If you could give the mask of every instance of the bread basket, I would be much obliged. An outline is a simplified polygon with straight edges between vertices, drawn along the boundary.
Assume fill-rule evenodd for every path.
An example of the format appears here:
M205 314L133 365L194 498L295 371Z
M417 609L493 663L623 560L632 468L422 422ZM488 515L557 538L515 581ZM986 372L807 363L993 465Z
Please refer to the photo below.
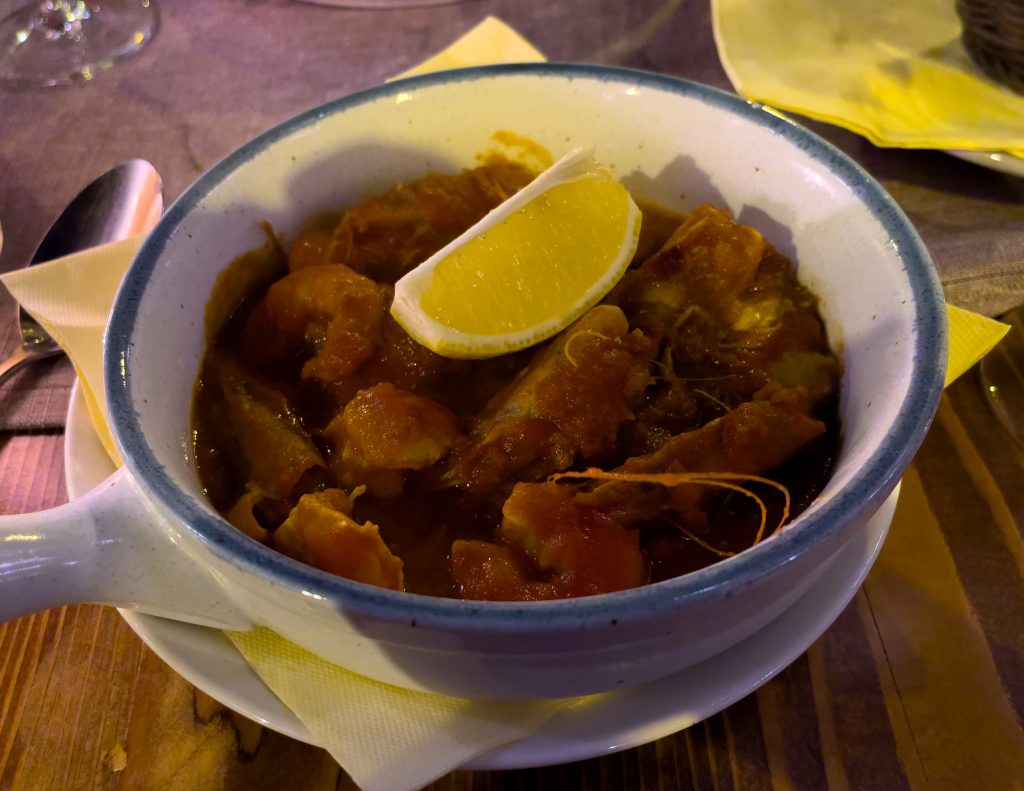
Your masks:
M956 7L963 25L962 39L965 48L973 60L986 74L1015 91L1024 95L1024 0L957 0Z

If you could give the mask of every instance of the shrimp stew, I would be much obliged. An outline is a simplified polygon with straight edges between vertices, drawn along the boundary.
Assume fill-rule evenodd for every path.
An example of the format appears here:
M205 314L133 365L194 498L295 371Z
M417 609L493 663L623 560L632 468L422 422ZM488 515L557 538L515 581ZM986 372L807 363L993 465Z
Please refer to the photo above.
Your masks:
M532 600L584 596L644 585L707 566L763 540L809 504L828 480L837 443L840 366L829 347L814 295L799 284L793 265L754 229L737 224L726 211L704 205L684 216L643 204L643 232L631 268L603 302L547 343L511 355L476 361L442 358L413 341L388 313L395 281L529 182L536 174L512 161L497 160L453 176L432 174L368 199L335 216L316 218L286 251L268 229L268 244L234 261L220 277L207 314L209 344L196 390L193 414L196 465L205 494L226 519L245 534L303 562L353 580L421 594L487 600Z

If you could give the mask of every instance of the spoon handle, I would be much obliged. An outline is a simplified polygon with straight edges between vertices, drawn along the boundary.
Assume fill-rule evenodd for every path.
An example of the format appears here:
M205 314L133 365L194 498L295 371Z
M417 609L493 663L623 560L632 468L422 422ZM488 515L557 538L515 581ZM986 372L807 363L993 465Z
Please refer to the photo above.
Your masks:
M46 349L27 350L19 345L8 358L0 363L0 385L7 381L11 376L25 364L32 361L54 356L63 353L58 347L50 347Z

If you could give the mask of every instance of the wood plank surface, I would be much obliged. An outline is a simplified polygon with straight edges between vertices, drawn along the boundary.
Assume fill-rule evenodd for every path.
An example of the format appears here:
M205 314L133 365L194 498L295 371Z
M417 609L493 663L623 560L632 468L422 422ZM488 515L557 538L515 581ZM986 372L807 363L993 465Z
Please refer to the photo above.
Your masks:
M454 772L429 786L433 791L614 791L888 789L1024 789L1024 453L996 422L972 371L948 390L932 430L907 475L890 536L862 591L808 652L757 692L685 731L621 753L562 766L507 772ZM252 136L316 104L380 82L442 48L490 13L509 22L554 60L612 63L677 75L730 89L714 48L708 0L479 0L397 13L350 11L279 0L161 0L162 27L152 47L85 87L53 91L0 91L0 214L5 234L0 271L22 264L49 223L78 189L102 170L131 157L148 157L162 174L169 203L200 173ZM0 791L355 789L329 755L250 722L189 685L146 648L114 610L73 605L0 625ZM812 123L810 127L844 150L884 184L918 228L939 264L947 288L964 307L993 290L960 262L1000 264L1002 283L1024 270L1024 180L990 172L937 152L884 150L843 129ZM0 514L47 508L64 500L62 435L54 433L0 433ZM48 393L30 409L26 401L45 385L23 376L0 402L0 426L19 426L13 411L46 415L41 424L59 428L67 393ZM6 321L12 306L0 293L0 319ZM0 0L1 17L22 1Z
M673 791L687 789L1024 789L1024 732L1021 714L1024 658L1022 546L1024 523L1024 451L1009 442L989 411L974 375L968 375L947 392L928 437L906 477L890 536L862 591L810 650L756 693L688 730L619 754L562 766L507 772L453 772L428 788L471 790L553 789ZM180 678L147 649L113 610L90 606L73 606L40 613L0 626L0 790L157 789L355 789L327 753L270 731L234 713ZM50 506L63 500L60 434L6 437L0 446L0 506L10 512Z

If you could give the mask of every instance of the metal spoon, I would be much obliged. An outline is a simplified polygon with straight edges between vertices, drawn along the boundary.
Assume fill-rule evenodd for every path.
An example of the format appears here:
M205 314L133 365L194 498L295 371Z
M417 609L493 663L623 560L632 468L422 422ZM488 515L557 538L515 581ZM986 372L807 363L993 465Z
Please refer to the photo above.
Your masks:
M145 160L131 160L115 167L88 185L68 206L45 235L28 266L51 260L95 246L127 238L149 230L162 212L163 206L161 179L153 166ZM61 354L62 350L44 328L19 306L17 319L22 338L21 346L6 360L0 363L0 385L23 364Z

